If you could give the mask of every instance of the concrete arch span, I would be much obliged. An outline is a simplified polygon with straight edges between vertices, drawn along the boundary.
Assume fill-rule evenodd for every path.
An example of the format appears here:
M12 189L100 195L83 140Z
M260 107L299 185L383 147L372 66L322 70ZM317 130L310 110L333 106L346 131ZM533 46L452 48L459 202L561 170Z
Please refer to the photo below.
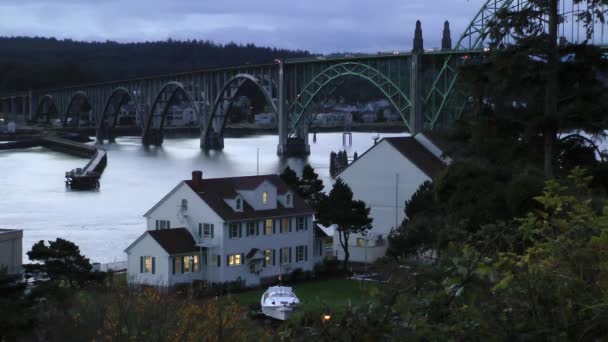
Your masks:
M150 107L150 111L144 116L142 134L142 141L144 145L155 145L160 146L163 141L163 130L168 109L180 94L184 96L186 101L192 104L198 122L202 121L198 103L192 95L181 82L170 82L161 87Z
M216 98L207 117L204 120L201 130L201 147L205 149L223 149L223 133L227 120L228 114L236 98L235 96L244 84L249 81L254 84L264 97L267 103L271 106L273 114L275 118L275 122L279 122L279 114L276 101L272 97L273 91L278 92L276 85L272 80L264 78L260 78L250 74L241 73L234 76L225 83Z

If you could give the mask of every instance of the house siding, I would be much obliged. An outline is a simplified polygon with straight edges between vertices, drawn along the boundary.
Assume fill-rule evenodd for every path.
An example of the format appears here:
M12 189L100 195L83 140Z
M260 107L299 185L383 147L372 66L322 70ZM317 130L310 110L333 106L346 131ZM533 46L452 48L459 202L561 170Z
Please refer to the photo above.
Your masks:
M222 283L241 280L248 286L256 286L266 279L276 278L280 274L287 274L298 268L311 272L315 263L321 261L322 257L315 254L313 219L312 214L293 216L288 216L291 223L291 231L280 233L280 222L284 217L267 217L274 222L274 234L264 235L264 218L248 221L226 222L209 207L187 184L182 182L164 199L146 214L148 230L156 230L156 220L170 220L172 229L184 227L191 233L201 249L199 253L200 261L200 272L184 274L177 272L173 274L173 256L168 255L157 243L158 250L147 241L152 238L148 236L134 244L129 250L129 276L132 282L151 284L162 283L171 286L176 284L202 280L212 283ZM278 199L276 186L266 180L255 189L238 191L245 201L263 215L264 210L276 209ZM157 252L157 267L161 253L163 261L163 276L152 277L139 274L139 256L148 253ZM262 254L269 249L275 251L275 263L262 268L263 260L254 261L257 271L252 273L249 265L252 261L245 256L253 249L259 249ZM199 238L198 229L200 223L214 224L214 238ZM280 248L291 247L292 261L286 265L280 265ZM241 224L241 238L231 239L229 233L230 223ZM295 262L296 246L306 246L307 261ZM232 254L242 255L241 265L229 266L227 258ZM256 222L256 235L247 236L247 222ZM297 217L305 217L306 229L297 232ZM268 194L268 205L262 205L262 194L265 190ZM181 210L182 198L188 202L187 210ZM218 255L220 263L217 267Z
M146 234L138 243L132 245L127 252L128 260L127 276L130 283L137 284L142 284L156 286L169 286L169 256L155 240L150 236ZM140 257L150 256L155 258L155 273L141 273L140 262Z
M296 231L296 216L289 217L292 226L291 232L281 233L279 222L282 219L275 218L275 233L271 235L263 235L263 224L264 220L256 220L259 227L259 235L255 236L246 236L246 221L242 223L243 234L241 238L232 239L228 238L228 233L229 225L225 224L225 234L226 238L223 245L224 254L218 280L220 282L233 281L240 277L248 285L254 285L259 284L262 279L270 277L277 277L280 273L285 274L289 273L298 268L300 268L305 271L311 271L315 263L314 250L314 233L312 224L313 218L311 214L306 216L306 230ZM275 264L262 267L259 274L251 273L249 269L249 264L250 260L245 259L241 265L237 266L229 266L225 264L227 255L236 254L244 254L245 256L254 248L259 249L262 253L266 250L271 249L275 251ZM292 259L290 263L286 265L280 265L280 249L287 247L292 248ZM295 262L295 251L297 246L306 246L307 250L307 261Z
M404 218L404 203L415 193L419 186L430 178L413 163L406 158L387 141L383 140L366 153L339 175L351 188L355 199L364 201L370 208L370 215L373 219L371 233L373 238L381 234L385 244L378 246L370 241L367 248L357 246L357 238L363 237L358 234L351 234L349 241L350 260L356 262L371 262L385 255L388 246L386 239L392 228L401 224ZM334 239L334 250L339 260L344 260L344 252L339 240L337 230ZM398 184L396 178L397 173L399 177ZM396 187L398 191L396 200Z

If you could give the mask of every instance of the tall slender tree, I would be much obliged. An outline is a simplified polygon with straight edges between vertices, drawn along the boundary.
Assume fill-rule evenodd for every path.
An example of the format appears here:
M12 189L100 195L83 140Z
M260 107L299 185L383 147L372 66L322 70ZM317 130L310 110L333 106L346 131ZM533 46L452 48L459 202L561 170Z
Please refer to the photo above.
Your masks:
M369 217L370 209L363 201L353 200L353 193L351 189L342 179L338 178L329 194L321 198L317 215L317 220L322 224L326 226L336 225L339 241L344 253L343 270L348 272L348 265L350 257L349 246L349 241L351 234L364 233L373 227L371 225L373 219Z

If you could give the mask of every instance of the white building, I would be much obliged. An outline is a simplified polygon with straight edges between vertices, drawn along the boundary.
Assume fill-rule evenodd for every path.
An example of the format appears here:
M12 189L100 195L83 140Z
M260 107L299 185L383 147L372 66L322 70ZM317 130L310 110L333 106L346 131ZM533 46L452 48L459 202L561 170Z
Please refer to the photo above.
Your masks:
M349 242L350 260L354 262L372 262L385 255L387 248L387 236L393 228L400 225L404 218L404 202L409 200L422 183L433 178L444 169L446 165L440 158L442 154L437 145L432 143L430 138L422 134L418 134L415 138L411 137L384 138L362 155L337 176L342 179L351 187L355 199L364 201L371 209L370 214L373 218L372 229L367 233L367 237L360 235L351 235ZM337 234L334 238L334 251L340 260L345 258ZM431 152L429 148L434 148L436 153Z
M215 283L242 281L247 287L277 280L279 274L286 274L298 269L311 272L315 263L322 260L324 252L321 236L317 237L313 224L313 209L276 175L227 178L203 179L201 171L194 171L191 180L182 181L158 203L144 215L147 220L147 231L125 250L128 256L128 276L131 283L167 286L199 280Z
M275 125L275 117L273 113L260 113L255 115L255 124L260 125Z
M187 104L180 105L175 105L170 107L167 111L165 121L166 119L167 126L180 127L193 124L197 122L196 114L194 109L191 105Z
M22 245L23 231L21 230L0 229L0 268L6 268L9 274L16 274L21 272L22 262Z

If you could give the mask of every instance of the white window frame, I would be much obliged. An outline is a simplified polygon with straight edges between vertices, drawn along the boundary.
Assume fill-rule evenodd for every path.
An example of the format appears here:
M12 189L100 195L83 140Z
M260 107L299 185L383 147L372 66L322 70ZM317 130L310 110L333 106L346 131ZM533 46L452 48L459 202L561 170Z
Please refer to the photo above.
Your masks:
M286 196L286 205L287 207L291 207L293 204L293 198L291 194L292 193L287 193Z
M248 236L256 236L257 230L257 221L249 221L246 226ZM253 232L250 231L250 228L254 229L253 230Z
M289 247L285 247L280 249L280 264L282 265L286 265L290 264L289 259L289 252L290 248ZM284 261L284 257L283 253L286 252L285 259Z
M238 239L240 238L239 234L241 227L239 223L229 223L229 239ZM237 229L235 230L236 234L233 234L233 228Z
M172 229L170 224L172 222L169 220L157 220L159 219L155 220L155 226L156 230Z
M306 220L304 216L300 216L296 218L296 231L301 231L305 230Z
M296 263L300 263L305 261L305 246L303 245L299 246L296 246L295 261Z
M215 235L213 233L214 228L214 224L204 223L203 224L203 229L202 233L204 238L211 238Z

